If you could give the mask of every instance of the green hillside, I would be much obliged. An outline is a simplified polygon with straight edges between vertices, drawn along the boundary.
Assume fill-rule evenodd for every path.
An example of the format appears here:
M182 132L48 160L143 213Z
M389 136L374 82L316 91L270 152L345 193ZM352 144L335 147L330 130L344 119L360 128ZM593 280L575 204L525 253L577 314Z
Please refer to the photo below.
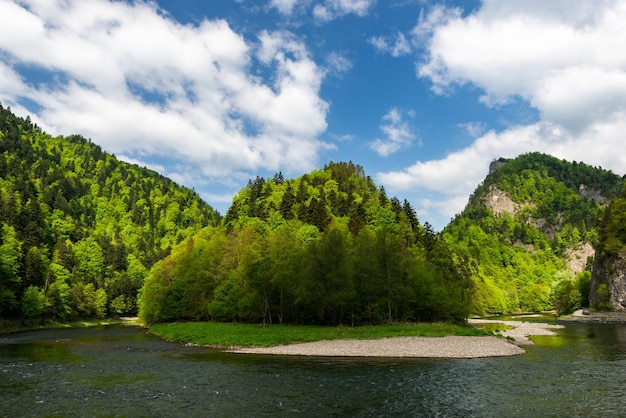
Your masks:
M119 161L88 140L78 136L52 137L0 105L0 318L66 319L140 314L149 323L183 319L308 324L355 324L412 321L463 321L467 316L552 309L564 313L588 304L591 263L597 248L602 258L623 253L626 246L624 223L625 179L606 170L537 153L523 155L515 159L493 161L489 175L470 197L468 205L439 235L427 224L421 225L410 203L388 196L383 187L378 187L358 164L335 162L295 179L285 179L280 172L272 178L253 178L233 199L232 205L223 219L195 193L150 170Z
M562 161L544 154L530 153L511 160L502 160L492 163L492 171L469 199L467 207L443 231L446 242L457 251L466 255L476 267L472 276L475 286L471 309L473 313L481 315L515 311L540 311L556 307L562 313L588 304L591 260L594 254L594 247L598 244L599 222L609 201L619 195L624 185L624 179L606 170L581 163Z
M619 198L612 200L600 225L600 236L598 248L600 257L610 257L621 253L626 255L626 187Z
M150 170L122 162L81 136L53 137L43 132L28 119L19 118L0 105L0 317L62 318L136 314L136 296L145 276L154 263L170 253L171 248L202 228L219 223L219 215L193 192Z
M222 226L205 228L174 249L170 256L154 265L141 292L140 315L149 323L191 318L201 320L315 324L346 324L442 320L461 321L467 317L471 283L466 262L449 248L429 226L420 224L411 205L389 196L364 174L362 167L351 163L330 163L323 168L297 178L285 180L280 172L270 179L255 178L235 196Z

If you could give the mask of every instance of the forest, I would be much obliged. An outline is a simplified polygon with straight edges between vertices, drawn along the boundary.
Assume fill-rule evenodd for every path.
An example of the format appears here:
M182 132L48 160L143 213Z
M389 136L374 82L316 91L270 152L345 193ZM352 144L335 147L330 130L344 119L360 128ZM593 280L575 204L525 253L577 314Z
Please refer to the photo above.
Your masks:
M59 320L84 317L102 317L110 315L137 315L136 297L146 275L154 263L169 254L173 247L203 227L220 223L220 216L195 193L150 170L123 162L81 136L51 137L29 120L15 116L9 109L0 106L0 318L49 318Z
M600 236L598 248L598 256L602 258L626 252L626 187L619 197L612 200L607 208L606 213L600 224L599 233Z
M429 321L463 322L468 316L555 309L564 314L587 304L592 254L588 260L580 260L590 247L601 255L623 251L626 244L624 178L601 168L532 153L493 162L495 167L470 197L466 208L437 234L428 223L421 224L410 202L389 196L354 162L333 162L297 178L286 179L280 171L271 178L256 177L240 190L223 218L195 193L150 170L121 161L82 136L52 137L26 118L20 118L0 105L0 317L65 321L73 318L139 316L148 324L186 319L262 323L347 325ZM496 209L489 202L493 194L510 201L509 210ZM576 260L583 268L571 267Z
M568 313L588 304L592 259L584 260L586 267L577 273L568 267L568 261L579 256L576 252L586 245L596 248L600 245L600 227L608 202L618 197L624 188L625 179L609 171L581 163L564 161L539 153L529 153L510 160L501 160L497 170L489 174L470 197L467 207L443 231L444 238L455 250L467 255L477 267L472 278L476 286L471 308L472 312L479 315L513 312L530 312L556 309L560 313ZM513 214L505 211L496 215L485 203L486 197L495 189L503 191L517 207Z
M321 169L292 180L285 180L280 172L271 179L257 178L239 192L220 227L208 227L179 245L170 255L156 264L147 277L140 295L140 316L148 323L180 319L280 323L347 325L410 321L462 321L467 317L472 284L465 260L453 251L429 226L420 224L409 202L387 197L383 187L377 187L358 164L332 162Z

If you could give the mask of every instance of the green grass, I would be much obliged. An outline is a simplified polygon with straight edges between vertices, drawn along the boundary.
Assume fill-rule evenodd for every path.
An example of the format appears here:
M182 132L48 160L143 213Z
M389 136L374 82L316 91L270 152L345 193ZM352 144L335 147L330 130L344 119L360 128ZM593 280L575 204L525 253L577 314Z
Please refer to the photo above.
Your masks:
M80 328L93 326L121 324L128 325L141 325L138 320L130 319L86 319L69 322L59 322L48 320L35 319L31 320L17 319L4 319L0 318L0 334L24 331L46 329L71 328Z
M263 327L259 325L206 322L183 322L181 323L157 324L149 326L150 332L169 340L173 340L187 343L220 347L250 347L254 346L263 347L313 341L337 339L376 339L390 337L411 336L440 337L453 335L460 336L474 336L493 335L489 332L466 326L443 323L430 323L406 325L388 325L345 327L286 325L270 325Z

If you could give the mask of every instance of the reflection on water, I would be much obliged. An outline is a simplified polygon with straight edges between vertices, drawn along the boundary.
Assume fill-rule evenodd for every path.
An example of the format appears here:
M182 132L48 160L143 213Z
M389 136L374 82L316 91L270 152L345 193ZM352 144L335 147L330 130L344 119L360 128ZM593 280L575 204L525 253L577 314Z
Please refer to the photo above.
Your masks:
M29 332L0 336L0 416L96 416L295 416L494 416L622 416L626 408L626 327L618 325L571 324L553 337L534 337L537 346L528 347L526 355L515 357L459 360L314 358L230 354L166 342L147 334L140 328L117 327Z

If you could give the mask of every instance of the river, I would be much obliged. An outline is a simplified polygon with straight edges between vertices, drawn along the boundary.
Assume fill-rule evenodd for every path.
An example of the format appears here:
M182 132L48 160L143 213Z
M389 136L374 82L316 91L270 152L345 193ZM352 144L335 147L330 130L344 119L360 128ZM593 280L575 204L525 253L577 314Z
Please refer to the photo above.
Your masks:
M119 326L25 332L0 335L0 416L12 417L31 416L188 417L333 416L522 417L614 417L626 415L626 325L568 324L557 336L532 338L537 344L526 348L526 355L503 358L461 359L359 359L290 357L231 354L164 341L137 327Z

